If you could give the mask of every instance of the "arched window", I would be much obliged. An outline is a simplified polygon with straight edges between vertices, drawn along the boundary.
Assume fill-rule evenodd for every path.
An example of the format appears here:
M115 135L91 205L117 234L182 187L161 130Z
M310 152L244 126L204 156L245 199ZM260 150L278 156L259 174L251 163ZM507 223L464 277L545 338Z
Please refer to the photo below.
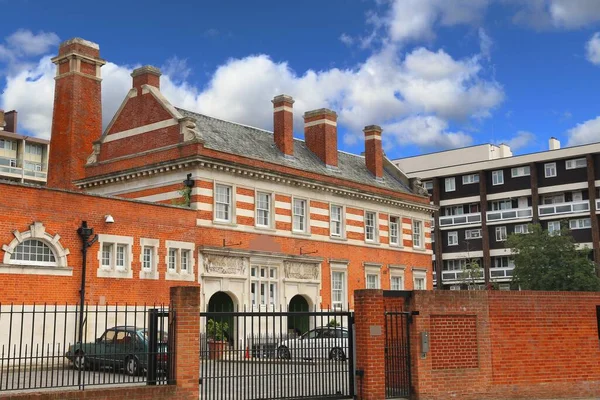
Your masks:
M56 257L52 249L47 244L40 240L34 239L28 239L17 245L11 257L11 262L18 263L24 265L34 265L53 266L57 266Z

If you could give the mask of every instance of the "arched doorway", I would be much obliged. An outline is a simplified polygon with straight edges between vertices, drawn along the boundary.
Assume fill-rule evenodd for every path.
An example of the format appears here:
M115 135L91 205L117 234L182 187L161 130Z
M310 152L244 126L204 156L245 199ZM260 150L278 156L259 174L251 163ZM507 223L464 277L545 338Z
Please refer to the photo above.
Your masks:
M220 291L212 295L208 303L207 311L219 313L224 312L234 312L234 302L230 295L224 292ZM217 323L221 324L222 328L226 325L226 329L224 329L224 334L225 338L232 346L234 342L234 318L230 315L211 315L206 322L208 326L208 320L212 319Z
M310 326L309 315L299 315L297 316L288 316L288 332L294 332L298 335L302 335L308 331ZM295 295L290 301L288 309L291 312L309 312L309 305L306 299L301 295Z

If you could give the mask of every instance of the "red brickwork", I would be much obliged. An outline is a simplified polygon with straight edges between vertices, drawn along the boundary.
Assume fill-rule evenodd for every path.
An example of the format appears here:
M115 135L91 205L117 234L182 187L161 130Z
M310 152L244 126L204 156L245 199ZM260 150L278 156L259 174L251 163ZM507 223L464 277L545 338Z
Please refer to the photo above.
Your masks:
M382 129L377 126L369 126L364 128L365 142L365 159L366 165L369 170L376 178L383 178L383 154L381 136Z
M85 391L73 390L32 392L4 395L0 395L0 399L27 400L113 400L117 399L138 400L171 400L169 399L177 400L181 394L175 386L137 386L133 387L107 388L96 387L92 388L86 387Z
M274 111L274 118L273 122L274 130L274 141L279 150L286 155L293 156L293 146L294 142L293 137L293 112L286 109L281 109L277 111ZM283 96L277 96L273 101L274 109L284 107L292 109L294 101L291 97Z
M478 368L478 362L477 321L476 316L464 315L431 315L431 330L430 334L432 367L434 369L451 369L474 368Z
M322 162L329 166L337 167L338 162L337 133L337 126L322 122L322 123L310 126L305 126L305 138L306 146L316 155L320 158ZM311 112L305 113L305 124L317 121L328 120L337 123L337 115L332 111L323 109L322 112Z

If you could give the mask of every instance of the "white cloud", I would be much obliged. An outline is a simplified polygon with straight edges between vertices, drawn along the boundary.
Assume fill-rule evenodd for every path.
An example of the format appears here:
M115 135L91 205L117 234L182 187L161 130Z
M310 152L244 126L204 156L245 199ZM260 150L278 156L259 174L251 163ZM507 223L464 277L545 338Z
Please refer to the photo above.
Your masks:
M588 61L596 65L600 65L600 32L593 33L593 35L585 45L586 53L586 57Z
M473 141L471 136L460 131L456 132L452 132L448 130L448 123L444 120L434 116L412 116L395 123L384 125L385 134L391 137L397 146L402 147L408 144L414 144L421 148L432 148L443 149L461 147L470 145Z
M594 119L589 120L579 124L567 131L568 141L567 146L572 146L579 145L596 142L600 142L600 115Z
M513 152L521 149L535 142L536 138L534 134L528 131L521 130L517 132L517 133L513 138L499 142L507 144Z
M6 38L7 47L18 55L31 56L36 56L44 54L59 43L59 37L54 33L39 32L37 35L28 30L20 29Z
M479 28L478 31L479 40L480 44L480 52L482 56L483 57L487 60L490 61L491 57L491 50L493 45L493 41L489 35L487 34L483 28Z
M508 2L517 4L518 10L515 14L513 20L517 23L530 26L539 29L547 29L551 28L562 29L576 29L596 23L600 21L600 2L596 0L530 0L526 1L520 0L508 0Z

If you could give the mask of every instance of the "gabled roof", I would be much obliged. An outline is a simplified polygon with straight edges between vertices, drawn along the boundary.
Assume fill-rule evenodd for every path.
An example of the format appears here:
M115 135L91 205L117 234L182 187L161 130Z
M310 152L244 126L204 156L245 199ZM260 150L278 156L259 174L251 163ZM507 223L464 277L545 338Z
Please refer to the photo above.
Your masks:
M218 119L178 108L176 109L184 116L191 117L196 120L198 130L203 137L205 147L215 150L255 159L288 167L383 188L405 193L412 193L409 187L385 169L383 179L379 180L374 177L366 167L364 157L344 152L338 150L338 168L327 167L321 160L308 149L304 141L294 138L294 158L287 157L276 147L272 132Z

